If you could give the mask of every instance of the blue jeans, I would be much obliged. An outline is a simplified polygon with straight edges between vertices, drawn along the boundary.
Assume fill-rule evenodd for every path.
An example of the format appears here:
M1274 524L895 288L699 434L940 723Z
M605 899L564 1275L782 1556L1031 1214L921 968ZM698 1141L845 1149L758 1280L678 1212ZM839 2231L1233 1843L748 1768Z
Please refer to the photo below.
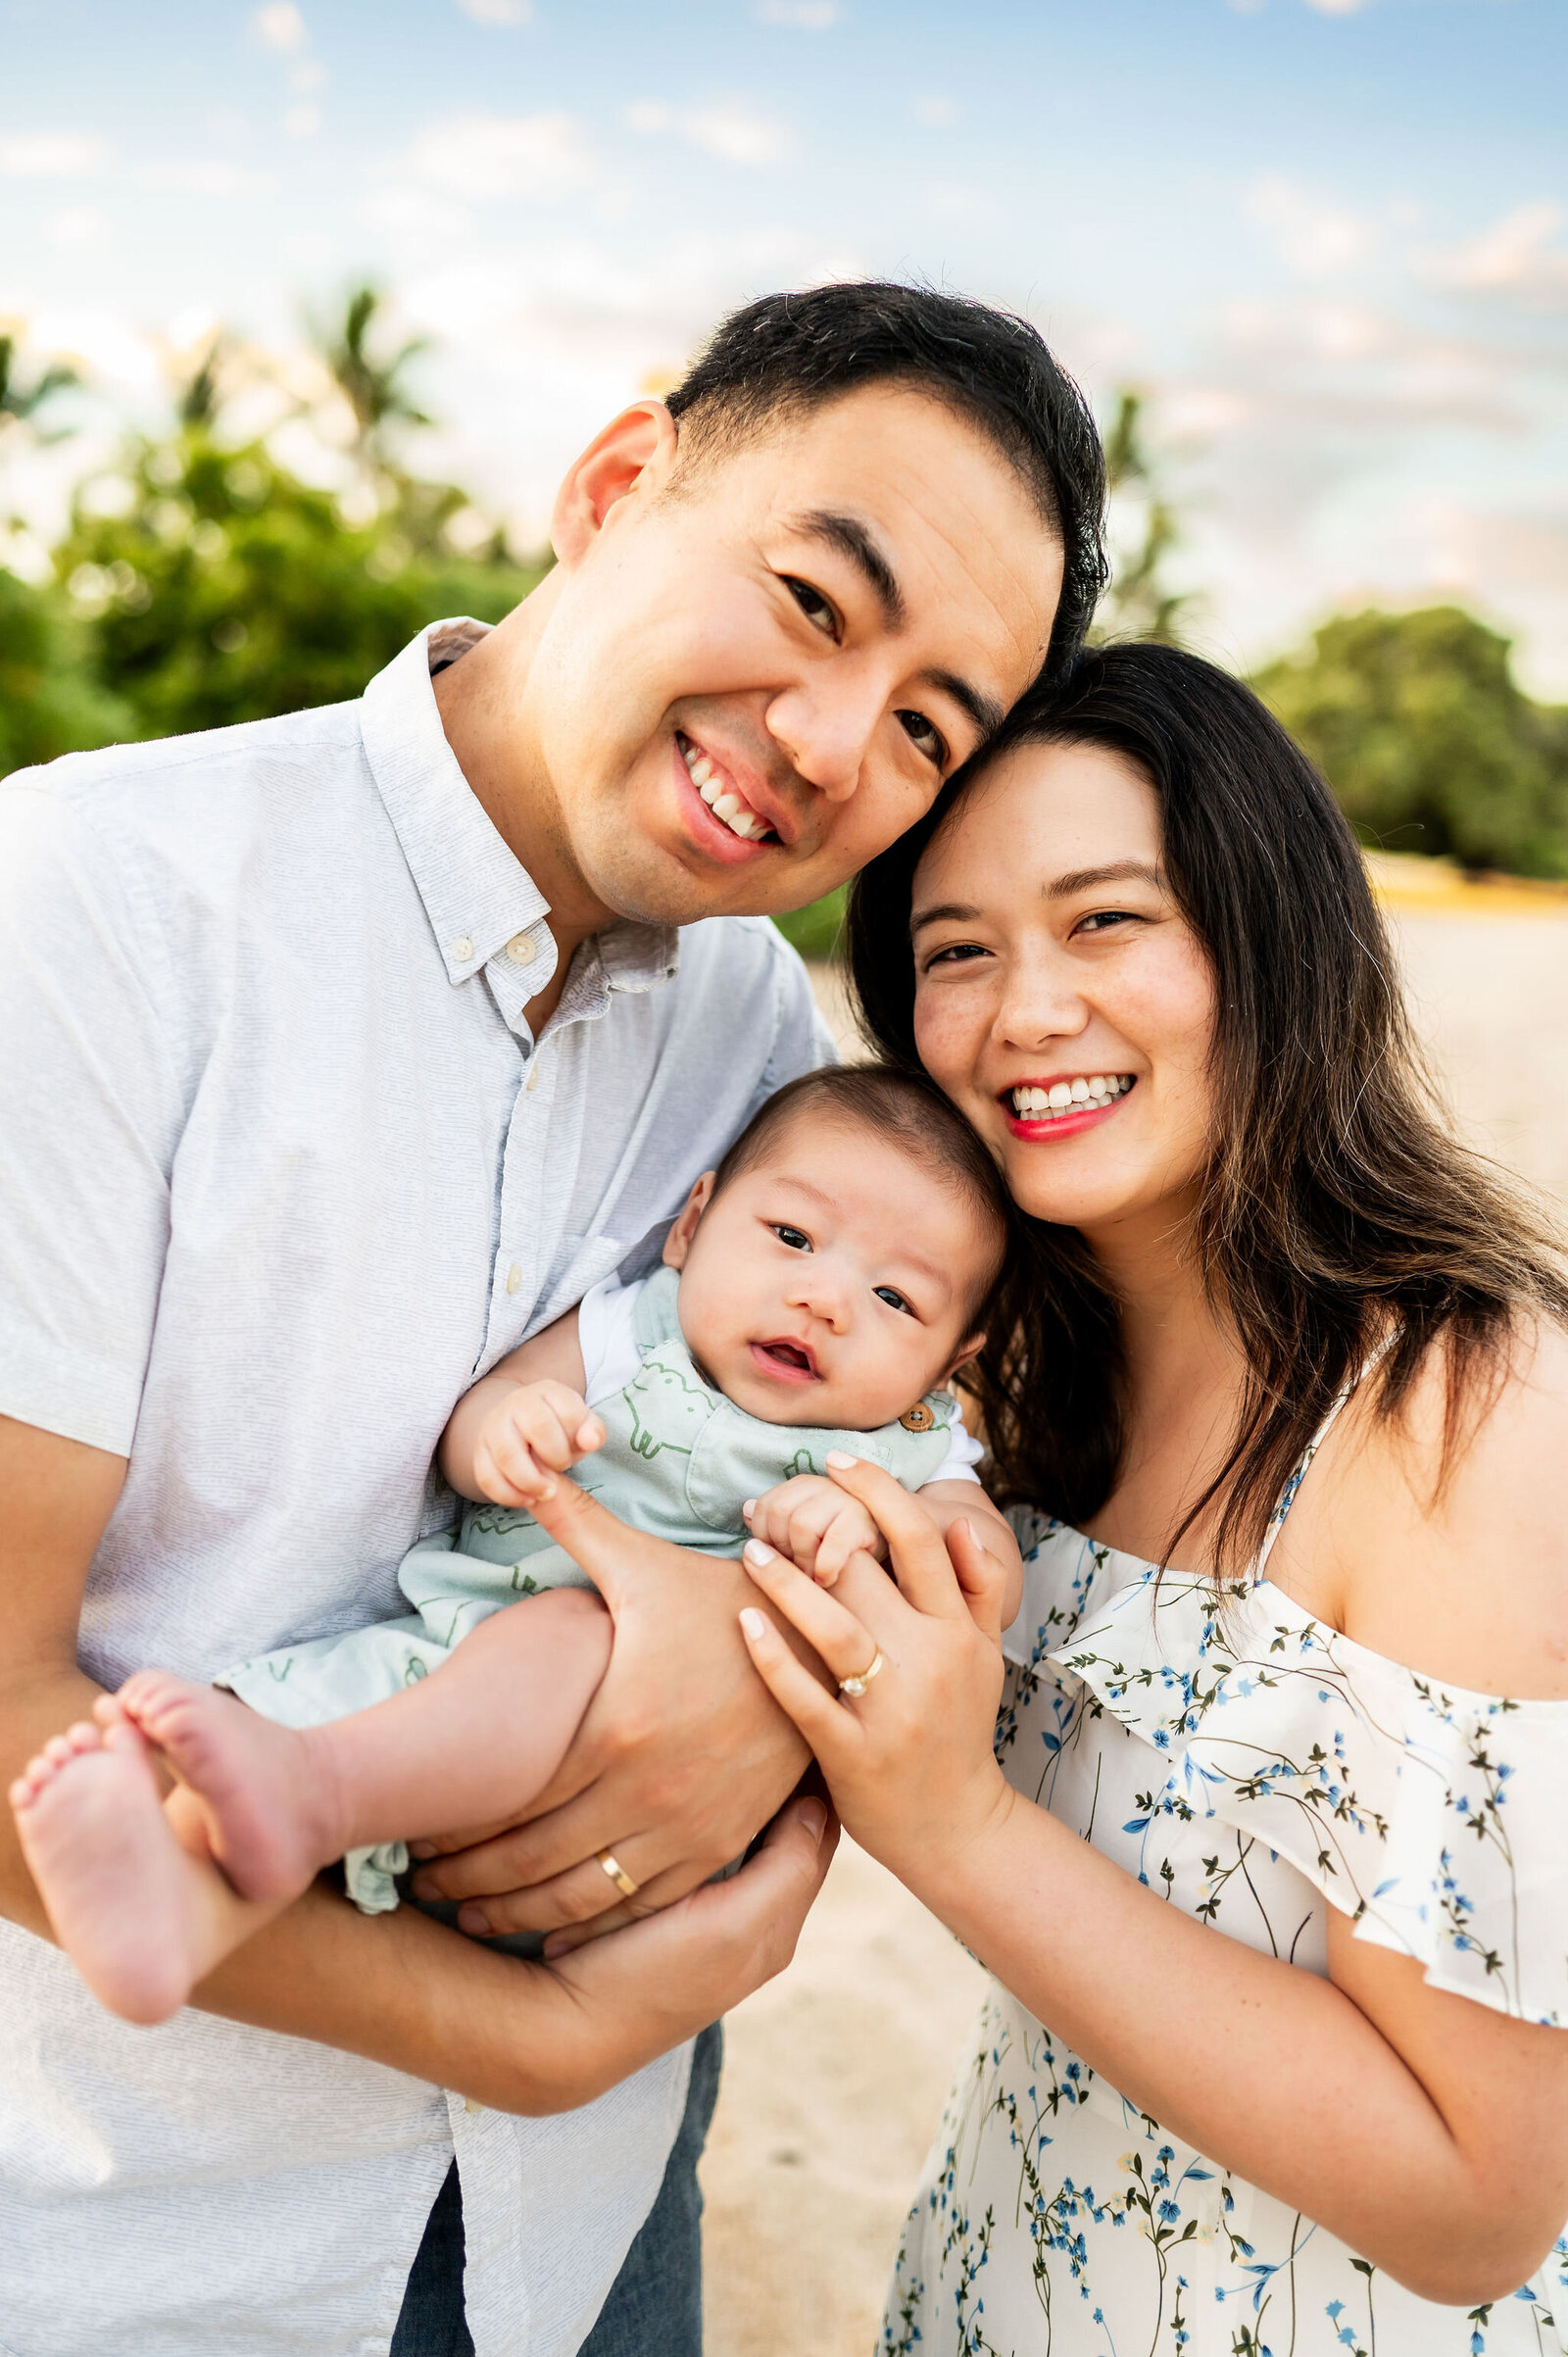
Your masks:
M703 2338L701 2219L703 2202L696 2174L717 2094L722 2056L722 2027L714 2023L697 2038L685 2112L655 2205L643 2225L578 2357L701 2357ZM454 2163L437 2197L410 2276L390 2357L474 2357L464 2312L465 2244L459 2180Z

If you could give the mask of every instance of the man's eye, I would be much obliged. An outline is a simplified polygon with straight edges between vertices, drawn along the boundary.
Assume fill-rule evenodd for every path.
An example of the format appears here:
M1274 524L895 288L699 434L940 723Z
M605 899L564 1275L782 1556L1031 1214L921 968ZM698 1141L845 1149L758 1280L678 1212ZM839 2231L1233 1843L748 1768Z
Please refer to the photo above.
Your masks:
M810 584L797 577L784 576L786 584L801 610L811 623L825 634L836 639L840 628L839 616L830 602Z
M939 768L946 766L950 750L944 738L924 714L912 710L900 710L895 715L915 748Z
M773 1223L772 1231L789 1250L808 1252L811 1250L810 1239L804 1231L789 1225Z
M879 1286L873 1289L876 1297L889 1306L911 1317L915 1314L909 1301L894 1288L883 1286Z

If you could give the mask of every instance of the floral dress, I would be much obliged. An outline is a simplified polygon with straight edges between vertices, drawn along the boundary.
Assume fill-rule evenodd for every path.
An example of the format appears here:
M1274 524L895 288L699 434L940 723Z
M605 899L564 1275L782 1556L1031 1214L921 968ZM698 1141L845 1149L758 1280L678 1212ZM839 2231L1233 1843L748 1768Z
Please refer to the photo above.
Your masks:
M1023 1607L1011 1631L997 1748L1009 1782L1177 1907L1260 1951L1324 1975L1328 1907L1353 1917L1357 1937L1420 1959L1427 1982L1522 2020L1568 2027L1568 1702L1501 1699L1426 1679L1324 1627L1263 1576L1269 1548L1300 1480L1283 1498L1253 1575L1219 1592L1209 1583L1165 1573L1040 1515L1014 1516L1027 1566ZM880 2344L889 2357L1532 2357L1568 2351L1568 2232L1529 2285L1469 2311L1423 2301L1289 2205L1235 2178L1133 2106L994 1981L905 2230Z

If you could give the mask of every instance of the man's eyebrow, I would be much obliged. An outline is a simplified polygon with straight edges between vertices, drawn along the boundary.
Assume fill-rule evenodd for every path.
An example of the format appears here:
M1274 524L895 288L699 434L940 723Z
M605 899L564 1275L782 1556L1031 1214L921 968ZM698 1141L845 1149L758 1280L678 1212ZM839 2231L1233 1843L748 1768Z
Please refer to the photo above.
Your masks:
M858 568L876 597L886 625L891 631L902 627L906 615L906 602L892 565L867 526L854 516L834 511L812 511L798 519L797 529L834 548Z
M1005 715L1004 709L999 701L974 687L960 676L945 669L931 669L921 675L929 684L945 693L964 711L974 722L983 743L999 728Z

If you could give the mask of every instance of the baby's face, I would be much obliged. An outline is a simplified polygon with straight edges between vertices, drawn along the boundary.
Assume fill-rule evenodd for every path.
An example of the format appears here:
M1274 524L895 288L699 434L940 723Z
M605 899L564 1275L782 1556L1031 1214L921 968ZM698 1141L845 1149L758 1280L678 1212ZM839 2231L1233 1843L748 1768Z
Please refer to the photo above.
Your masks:
M860 1124L803 1113L770 1140L760 1160L742 1171L710 1202L703 1181L666 1244L665 1259L682 1271L677 1309L685 1341L707 1378L737 1405L765 1422L869 1431L906 1412L979 1345L968 1318L991 1243L959 1188Z

